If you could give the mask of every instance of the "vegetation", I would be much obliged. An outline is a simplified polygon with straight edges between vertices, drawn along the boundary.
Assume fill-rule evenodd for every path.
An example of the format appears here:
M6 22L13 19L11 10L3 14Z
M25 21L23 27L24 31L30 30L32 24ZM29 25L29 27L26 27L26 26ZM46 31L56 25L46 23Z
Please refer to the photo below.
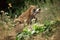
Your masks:
M38 34L45 34L45 37L49 37L53 35L54 31L56 31L57 27L55 26L57 23L57 21L46 21L45 24L38 24L36 23L31 26L31 28L29 28L25 27L21 33L17 35L16 40L26 40L26 38L36 35L35 36Z
M60 22L60 13L59 15L60 11L60 0L18 0L20 1L16 0L8 0L6 1L8 5L10 2L12 5L12 7L10 8L8 8L9 6L5 9L8 9L5 11L7 11L4 16L4 20L1 20L1 15L0 18L0 40L16 40L14 39L19 40L35 40L32 38L38 35L41 35L37 37L40 38L43 37L42 36L46 38L48 40L49 40L49 38L53 36L54 34L55 36L55 32L56 33L59 28L60 31L59 27L60 29L60 24L59 26ZM36 23L35 23L33 20L31 25L26 25L25 23L24 27L25 26L23 29L19 26L17 29L15 26L14 19L15 19L22 13L28 9L30 5L35 5L39 7L40 9L41 7L42 12L36 16L38 20ZM21 30L23 30L21 33L19 28L21 28ZM42 40L40 39L34 39L37 40ZM17 30L20 32L15 32ZM60 37L59 35L55 37ZM58 31L58 33L59 33L59 32ZM3 35L4 35L4 36L3 37ZM44 40L45 40L46 39L44 39ZM51 40L51 39L50 38L50 40ZM41 37L40 37L40 36L41 36ZM43 39L43 38L42 38L42 39Z

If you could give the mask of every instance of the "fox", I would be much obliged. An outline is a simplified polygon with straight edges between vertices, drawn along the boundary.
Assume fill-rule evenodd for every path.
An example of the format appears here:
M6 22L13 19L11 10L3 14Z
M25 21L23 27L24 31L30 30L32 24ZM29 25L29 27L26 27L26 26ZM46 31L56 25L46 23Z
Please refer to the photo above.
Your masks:
M37 20L36 16L35 18L36 14L40 13L41 9L34 5L30 5L30 7L24 12L16 19L15 18L14 22L19 22L20 24L23 23L31 24L31 21L33 18Z

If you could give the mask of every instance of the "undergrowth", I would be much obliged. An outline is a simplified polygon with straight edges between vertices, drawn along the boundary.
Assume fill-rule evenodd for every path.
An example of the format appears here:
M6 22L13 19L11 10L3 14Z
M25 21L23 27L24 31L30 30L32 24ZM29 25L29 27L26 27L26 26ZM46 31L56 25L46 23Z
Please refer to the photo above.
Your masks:
M56 31L56 28L58 28L54 25L58 22L56 21L45 21L44 24L36 23L31 25L31 28L30 28L26 26L21 33L17 34L16 39L17 40L26 40L26 38L28 38L29 36L29 38L34 35L41 34L41 33L46 35L45 36L45 37L49 37L53 35L54 31Z

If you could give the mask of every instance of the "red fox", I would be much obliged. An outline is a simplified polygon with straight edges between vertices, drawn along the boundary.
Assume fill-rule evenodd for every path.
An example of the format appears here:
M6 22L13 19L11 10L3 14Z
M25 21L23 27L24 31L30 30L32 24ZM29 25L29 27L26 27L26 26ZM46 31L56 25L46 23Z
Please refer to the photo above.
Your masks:
M22 23L27 22L25 23L30 24L32 19L35 18L36 19L35 15L39 13L40 13L40 11L41 9L36 6L32 5L29 6L31 7L26 10L28 11L23 12L18 18L14 20L14 22L19 21L17 22Z

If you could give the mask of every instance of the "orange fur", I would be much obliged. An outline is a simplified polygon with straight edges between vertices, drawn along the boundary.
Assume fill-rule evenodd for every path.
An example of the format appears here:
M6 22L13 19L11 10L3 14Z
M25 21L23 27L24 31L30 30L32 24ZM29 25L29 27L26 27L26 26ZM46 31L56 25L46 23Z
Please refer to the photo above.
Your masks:
M19 21L21 23L27 22L25 23L29 24L33 18L35 18L35 14L34 16L32 12L34 11L32 10L36 8L36 6L31 5L30 8L26 9L28 10L26 11L19 16L15 21Z

